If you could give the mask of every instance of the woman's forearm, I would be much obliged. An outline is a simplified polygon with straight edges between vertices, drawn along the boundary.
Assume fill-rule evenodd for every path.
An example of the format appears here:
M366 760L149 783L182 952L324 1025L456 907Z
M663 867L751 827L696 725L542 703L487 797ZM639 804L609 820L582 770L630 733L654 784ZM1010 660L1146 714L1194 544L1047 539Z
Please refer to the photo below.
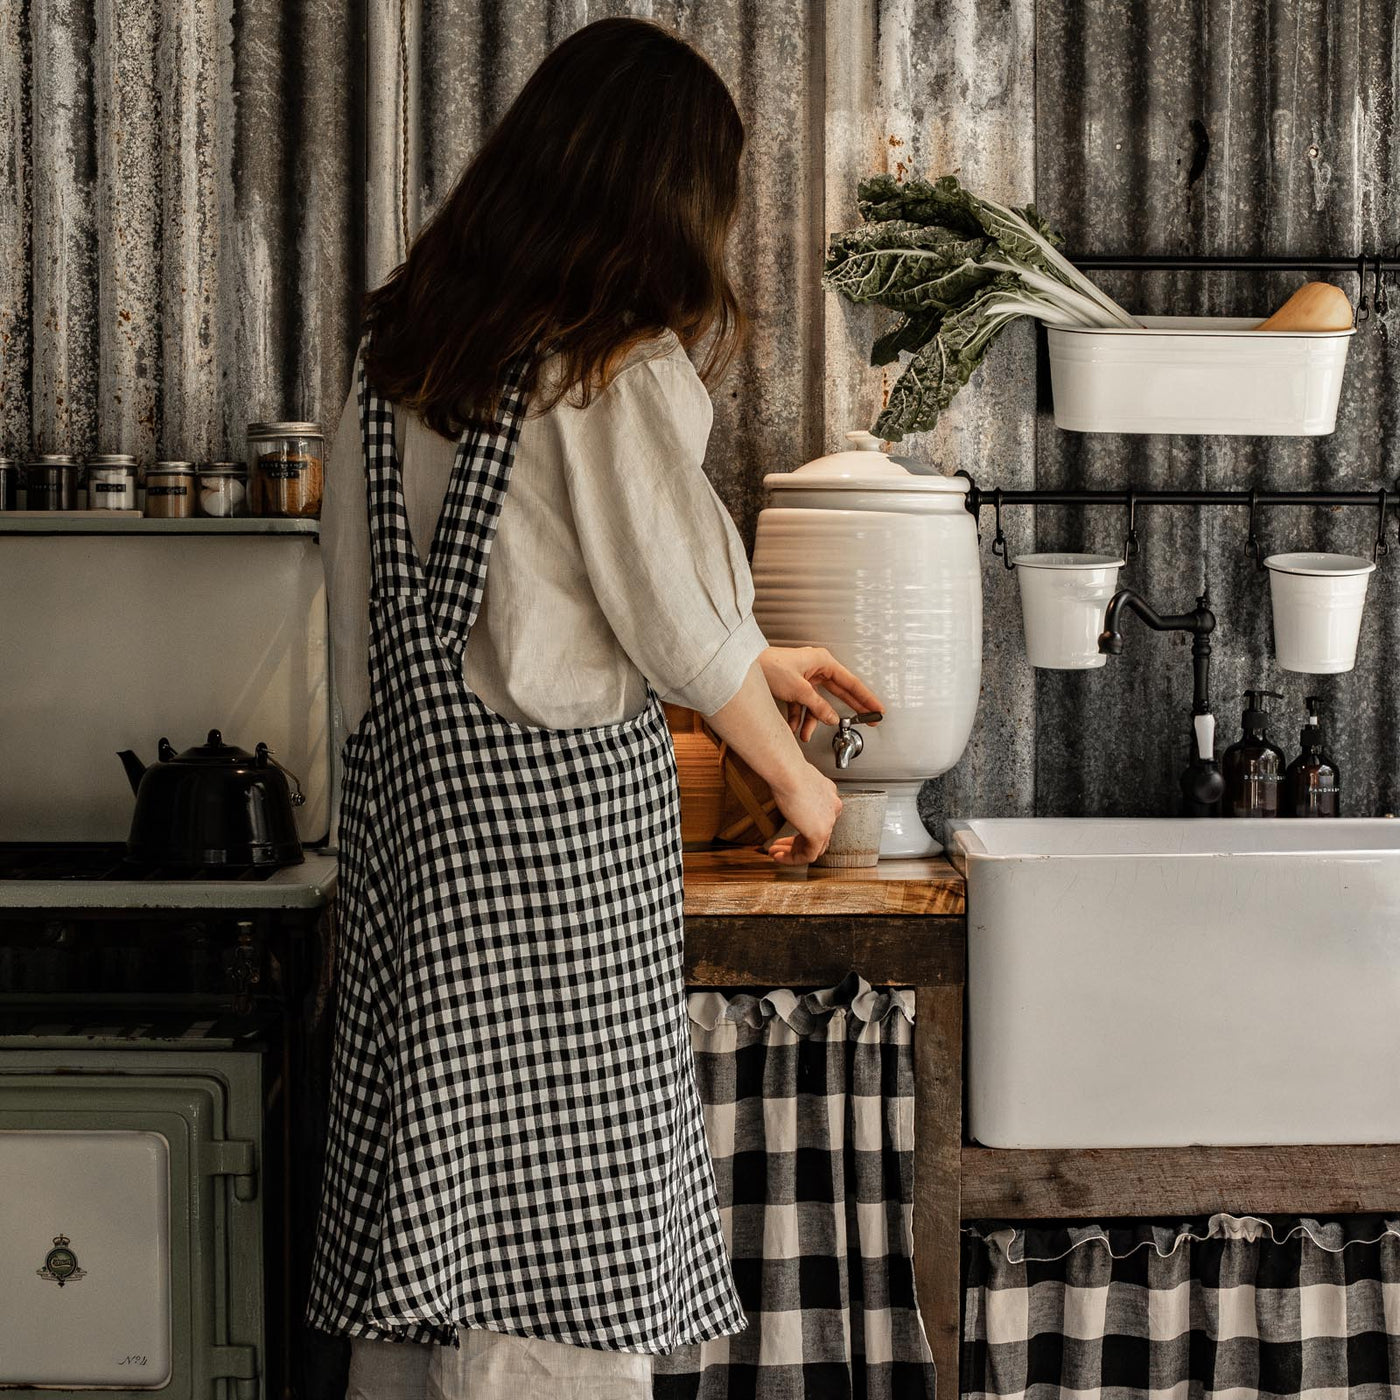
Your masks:
M759 663L755 661L750 667L738 692L720 709L706 718L711 729L763 778L776 796L798 787L808 765L800 746L775 702Z

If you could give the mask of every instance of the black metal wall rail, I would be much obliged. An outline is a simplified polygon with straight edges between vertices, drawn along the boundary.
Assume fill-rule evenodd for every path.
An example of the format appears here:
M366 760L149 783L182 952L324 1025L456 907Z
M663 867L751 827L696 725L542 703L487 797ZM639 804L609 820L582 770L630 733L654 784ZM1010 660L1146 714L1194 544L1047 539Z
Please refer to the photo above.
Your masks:
M1262 565L1262 551L1256 532L1256 515L1259 508L1284 507L1334 508L1361 507L1376 511L1377 523L1372 549L1373 561L1390 554L1390 544L1386 535L1389 512L1400 506L1400 493L1381 488L1372 491L1156 490L1070 490L1036 489L1025 490L981 489L967 472L958 472L970 482L965 505L976 521L981 538L981 511L991 505L996 519L992 550L1011 569L1001 517L1003 507L1029 505L1120 508L1126 512L1126 531L1123 549L1125 562L1138 554L1137 511L1142 506L1180 506L1198 508L1238 507L1248 511L1245 555Z
M1291 255L1271 256L1133 254L1117 255L1085 254L1066 255L1076 266L1084 270L1157 272L1166 271L1323 272L1355 274L1358 279L1358 297L1355 314L1358 325L1368 320L1373 309L1378 316L1389 309L1384 280L1387 274L1400 272L1400 256L1368 253L1353 256L1322 255L1310 258ZM1372 276L1373 290L1369 301L1366 292L1367 274Z

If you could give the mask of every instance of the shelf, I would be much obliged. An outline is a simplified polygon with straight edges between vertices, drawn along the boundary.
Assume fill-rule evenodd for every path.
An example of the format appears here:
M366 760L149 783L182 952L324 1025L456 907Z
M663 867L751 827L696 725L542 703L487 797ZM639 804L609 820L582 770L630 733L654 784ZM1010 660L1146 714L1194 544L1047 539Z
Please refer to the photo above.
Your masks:
M1319 1145L1293 1146L1023 1150L962 1148L962 1217L966 1219L1030 1220L1205 1215L1217 1212L1320 1215L1395 1211L1400 1204L1400 1145Z
M158 519L97 511L75 511L32 514L0 513L0 535L83 535L272 536L287 535L319 537L320 521L314 518L218 518Z

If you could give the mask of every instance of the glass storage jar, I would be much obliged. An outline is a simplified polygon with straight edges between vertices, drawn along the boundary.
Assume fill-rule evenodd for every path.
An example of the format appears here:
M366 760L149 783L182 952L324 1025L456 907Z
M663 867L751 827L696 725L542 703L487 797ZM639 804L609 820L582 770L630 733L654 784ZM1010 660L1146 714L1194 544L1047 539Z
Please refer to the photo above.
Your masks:
M194 513L196 484L193 466L190 462L162 461L151 465L145 473L145 514L147 518L168 519L190 518Z
M87 505L90 510L108 510L131 511L137 509L136 478L137 466L135 457L127 454L100 454L87 458Z
M0 457L0 511L11 512L18 509L18 491L20 472L19 463L13 459Z
M319 423L287 421L249 424L249 487L252 514L256 516L289 517L316 517L320 514L323 486L324 437Z
M243 464L236 462L211 462L201 466L198 471L198 494L200 514L210 517L239 517L248 515L247 488L247 471Z
M67 454L42 454L25 463L26 509L33 511L71 511L77 509L79 466L74 458Z

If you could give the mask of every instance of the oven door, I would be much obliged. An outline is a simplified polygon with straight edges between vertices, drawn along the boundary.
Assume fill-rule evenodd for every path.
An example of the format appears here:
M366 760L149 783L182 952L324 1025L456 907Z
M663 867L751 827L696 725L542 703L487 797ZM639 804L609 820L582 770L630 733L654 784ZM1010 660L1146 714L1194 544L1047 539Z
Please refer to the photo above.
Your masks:
M258 1105L258 1062L252 1055L178 1057L159 1054L74 1053L62 1056L61 1073L48 1055L0 1050L0 1297L0 1387L45 1387L46 1398L67 1391L139 1396L158 1389L171 1400L226 1394L236 1400L260 1400L261 1222L256 1134L236 1135L242 1113L230 1112L247 1089Z

